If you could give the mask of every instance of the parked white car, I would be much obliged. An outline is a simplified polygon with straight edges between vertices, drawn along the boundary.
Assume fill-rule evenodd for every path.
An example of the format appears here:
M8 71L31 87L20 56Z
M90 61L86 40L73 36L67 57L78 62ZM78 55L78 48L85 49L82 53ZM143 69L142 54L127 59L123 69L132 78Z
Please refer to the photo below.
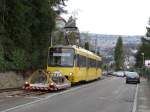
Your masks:
M119 77L124 77L125 75L124 71L117 71L112 73L114 74L112 75Z

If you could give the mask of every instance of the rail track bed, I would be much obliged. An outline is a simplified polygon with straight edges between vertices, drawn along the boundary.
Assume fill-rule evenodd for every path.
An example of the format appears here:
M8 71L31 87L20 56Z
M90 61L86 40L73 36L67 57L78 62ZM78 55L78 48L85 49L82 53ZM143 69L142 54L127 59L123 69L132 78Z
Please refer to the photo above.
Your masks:
M20 88L11 88L7 89L1 89L0 92L0 97L23 97L34 96L38 96L43 95L49 92L47 91L29 91L23 90Z
M9 97L30 97L31 96L32 97L41 96L45 94L51 93L55 92L53 91L37 91L29 90L25 90L20 87L21 88L12 88L4 89L0 89L0 98ZM81 86L82 84L86 84L84 83L78 83L73 85L70 87L74 87ZM59 92L64 90L66 89L62 89L62 90L54 91L56 92ZM91 81L86 83L92 83L93 81L97 81L95 80ZM105 79L106 78L102 77L101 80Z
M17 88L10 88L4 89L0 89L0 94L5 92L9 92L21 90L21 87Z

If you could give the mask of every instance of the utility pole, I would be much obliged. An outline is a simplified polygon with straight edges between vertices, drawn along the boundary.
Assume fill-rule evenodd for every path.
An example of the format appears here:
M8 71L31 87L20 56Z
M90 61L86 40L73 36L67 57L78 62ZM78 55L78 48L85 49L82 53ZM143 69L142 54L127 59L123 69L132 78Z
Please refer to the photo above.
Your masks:
M97 36L96 34L95 45L95 54L97 54Z
M50 33L49 41L50 45L51 48L53 45L52 41L54 41L52 39L53 31Z
M3 0L3 25L5 22L5 15L6 11L5 13L6 5L5 0Z
M92 50L95 49L94 52L96 55L98 50L97 48L98 44L97 40L98 42L98 39L97 38L93 39L89 38L91 39L86 39L86 38L82 40L84 44L87 42L90 44L88 45L94 45L92 47L94 48L92 49L88 49L90 50L94 51ZM91 46L89 46L89 47L90 47Z

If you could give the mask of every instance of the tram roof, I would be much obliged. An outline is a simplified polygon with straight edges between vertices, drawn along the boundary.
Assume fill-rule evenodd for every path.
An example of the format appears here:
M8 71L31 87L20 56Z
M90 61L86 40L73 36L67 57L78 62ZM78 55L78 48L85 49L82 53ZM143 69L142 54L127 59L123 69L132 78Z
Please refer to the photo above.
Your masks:
M74 48L77 54L79 54L83 56L85 56L89 58L100 60L102 60L101 57L96 54L81 47L79 47L75 45L72 46L72 45L65 46L59 45L55 46L52 47L57 47L68 48Z

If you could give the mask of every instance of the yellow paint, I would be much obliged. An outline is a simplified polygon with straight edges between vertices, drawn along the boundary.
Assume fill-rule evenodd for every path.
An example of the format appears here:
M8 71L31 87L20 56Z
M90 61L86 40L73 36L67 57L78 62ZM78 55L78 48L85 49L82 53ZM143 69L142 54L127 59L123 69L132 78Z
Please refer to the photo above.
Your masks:
M82 81L88 81L96 79L101 77L101 69L92 68L88 68L88 69L84 67L81 68L77 67L49 67L48 66L47 71L50 71L52 73L56 71L60 71L62 75L67 76L68 78L70 77L70 73L73 73L73 76L71 82L74 83Z

